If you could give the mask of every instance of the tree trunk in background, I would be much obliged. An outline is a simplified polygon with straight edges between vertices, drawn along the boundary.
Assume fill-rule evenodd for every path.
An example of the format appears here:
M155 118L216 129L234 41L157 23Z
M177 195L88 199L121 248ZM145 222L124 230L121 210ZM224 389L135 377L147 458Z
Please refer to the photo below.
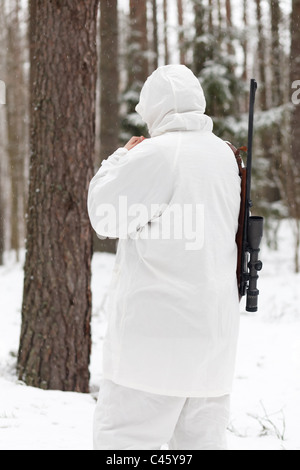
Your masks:
M3 104L6 100L6 89L4 84L4 91L3 88L3 84L1 84L1 98L4 98L3 102L0 102L0 166L0 265L2 265L4 260L3 259L5 244L4 220L5 214L3 194L4 192L4 167L3 163L5 158L5 148L6 144L4 134L5 136L5 131L2 127L2 121L4 121L5 109L5 105ZM2 72L5 68L6 50L6 43L4 34L3 34L5 22L3 9L0 9L0 69L1 71L0 80L4 81L6 77L2 77Z
M207 44L203 38L206 32L205 29L205 8L203 4L203 0L194 0L194 7L195 29L195 37L193 55L194 72L196 76L199 76L204 67L205 62L208 58L207 49Z
M256 0L256 14L258 33L257 57L259 73L259 85L260 93L259 91L260 105L262 110L265 111L268 109L267 96L266 70L266 42L264 34L264 30L265 30L262 19L261 4L261 0Z
M271 77L272 107L276 108L283 105L282 78L282 66L283 62L282 59L283 53L280 41L280 34L281 12L280 6L278 1L270 0L271 16L271 46L272 50L271 73ZM281 198L280 190L277 183L278 177L282 171L282 155L283 151L282 146L282 122L274 124L274 128L272 129L271 144L271 174L273 177L273 186L270 187L269 196L270 202L279 201Z
M35 32L36 44L35 48L31 95L33 113L31 125L31 161L27 234L27 253L25 267L22 324L18 362L19 378L29 385L42 388L85 392L89 392L89 363L91 344L90 322L91 316L91 275L92 233L86 207L88 186L93 174L94 143L95 137L95 102L97 67L96 34L98 0L62 1L54 0L50 2L33 2L31 6L31 20L30 33Z
M100 87L101 91L100 95L101 122L100 133L100 163L114 152L118 148L119 142L119 87L118 46L118 19L117 0L102 0L100 3L100 36L101 40L100 53Z
M226 11L227 31L228 36L227 45L227 50L229 55L234 55L234 48L232 42L232 35L233 37L232 30L233 26L232 21L232 13L231 2L230 0L226 0Z
M281 12L280 5L278 1L270 0L271 16L271 44L272 54L271 69L272 83L271 87L272 95L272 106L275 107L279 106L283 104L282 79L282 73L281 69L282 65L282 48L280 42L280 32Z
M96 168L98 168L103 160L108 158L119 146L119 133L120 129L119 112L119 46L118 42L119 38L118 29L118 0L102 0L100 3L100 65L99 69L100 73L100 159L97 158ZM116 240L99 240L94 233L94 247L95 251L100 251L116 253Z
M290 164L290 168L288 176L286 177L289 190L289 207L290 215L295 218L295 270L298 274L300 270L299 260L300 228L300 142L300 104L294 104L291 117L291 155L288 155L288 161ZM300 0L293 0L292 5L291 34L291 69L290 78L291 86L296 81L300 80ZM299 90L299 85L297 87Z
M153 70L155 70L158 68L159 48L158 28L157 11L157 0L152 0L152 7L153 27L153 51L154 55L153 64Z
M0 173L0 266L3 265L4 245L4 208L2 196L2 192L1 175L1 170Z
M292 5L293 5L291 27L291 76L290 78L291 86L295 81L300 80L300 0L293 0ZM300 105L298 104L293 107L291 123L292 151L292 158L300 176ZM300 218L300 214L298 214L298 218ZM297 88L299 89L299 85Z
M182 0L177 0L177 6L178 26L179 30L178 35L178 42L180 54L180 64L181 64L185 65L186 61L185 54L185 46L184 29L183 8Z
M10 196L11 205L10 212L10 248L15 251L18 259L21 245L21 236L24 232L24 176L24 164L26 152L25 144L26 138L26 131L25 120L26 112L25 81L23 65L21 37L21 30L19 18L20 5L18 0L10 4L11 10L6 22L7 34L7 57L6 72L7 94L6 119L7 119L7 134L8 144L7 149L9 161L9 165L10 187L11 191Z
M168 33L168 0L163 0L163 7L164 27L164 49L165 61L165 65L168 65L170 62L169 52Z
M128 66L128 89L136 85L140 90L148 76L148 64L147 53L148 49L147 26L147 0L130 0L130 36L129 43Z
M122 121L122 130L123 128L122 138L128 140L133 136L147 135L147 130L146 126L141 120L137 121L135 109L139 99L141 90L144 83L148 77L148 48L147 25L147 0L130 0L130 27L128 37L127 59L126 63L127 73L127 86L124 95L124 100L126 104L126 108L127 112Z

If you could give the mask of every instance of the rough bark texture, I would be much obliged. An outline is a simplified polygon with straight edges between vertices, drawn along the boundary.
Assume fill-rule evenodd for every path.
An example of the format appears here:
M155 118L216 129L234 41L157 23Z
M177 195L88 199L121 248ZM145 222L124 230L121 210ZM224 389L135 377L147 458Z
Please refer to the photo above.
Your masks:
M25 268L24 293L22 311L22 326L18 361L19 377L29 385L43 388L85 392L89 391L89 361L91 345L90 325L91 313L91 290L90 286L92 245L92 235L86 207L88 185L93 173L93 159L95 132L95 97L97 64L96 43L96 24L98 0L81 0L75 2L71 0L37 0L32 3L31 31L35 32L36 45L34 49L34 59L31 96L33 109L31 127L31 157L27 236L27 252Z

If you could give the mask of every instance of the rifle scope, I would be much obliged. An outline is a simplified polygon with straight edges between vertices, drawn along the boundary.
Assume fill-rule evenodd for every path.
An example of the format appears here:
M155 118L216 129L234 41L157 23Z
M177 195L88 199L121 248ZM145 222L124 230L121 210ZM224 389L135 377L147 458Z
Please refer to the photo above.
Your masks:
M259 291L257 288L257 282L259 277L258 272L262 270L263 264L258 258L260 250L260 246L263 234L264 217L253 217L249 217L247 243L247 250L250 254L250 259L248 264L249 272L249 283L247 291L247 295L246 310L249 312L257 312L258 308L258 299Z

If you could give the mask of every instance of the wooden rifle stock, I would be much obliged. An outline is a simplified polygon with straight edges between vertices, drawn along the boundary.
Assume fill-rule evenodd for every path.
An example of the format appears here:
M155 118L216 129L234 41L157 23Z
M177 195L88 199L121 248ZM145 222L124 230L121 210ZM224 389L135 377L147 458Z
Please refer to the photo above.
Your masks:
M238 230L236 236L236 241L238 249L237 266L237 279L239 291L240 291L240 286L242 273L243 255L243 242L245 222L246 208L247 181L247 168L243 166L243 161L240 152L248 149L245 147L237 148L233 145L231 143L227 142L234 154L236 159L239 171L239 175L241 179L241 201L239 218L238 223Z

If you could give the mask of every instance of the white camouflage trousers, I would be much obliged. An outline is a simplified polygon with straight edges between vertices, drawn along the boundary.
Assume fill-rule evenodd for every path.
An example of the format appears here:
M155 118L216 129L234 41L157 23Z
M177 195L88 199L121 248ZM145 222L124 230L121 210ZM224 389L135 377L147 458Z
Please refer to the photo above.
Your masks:
M94 417L94 450L160 450L162 446L168 444L169 450L227 450L226 437L226 430L229 422L230 408L230 395L213 398L187 398L156 395L121 386L107 380L102 380L99 397Z

